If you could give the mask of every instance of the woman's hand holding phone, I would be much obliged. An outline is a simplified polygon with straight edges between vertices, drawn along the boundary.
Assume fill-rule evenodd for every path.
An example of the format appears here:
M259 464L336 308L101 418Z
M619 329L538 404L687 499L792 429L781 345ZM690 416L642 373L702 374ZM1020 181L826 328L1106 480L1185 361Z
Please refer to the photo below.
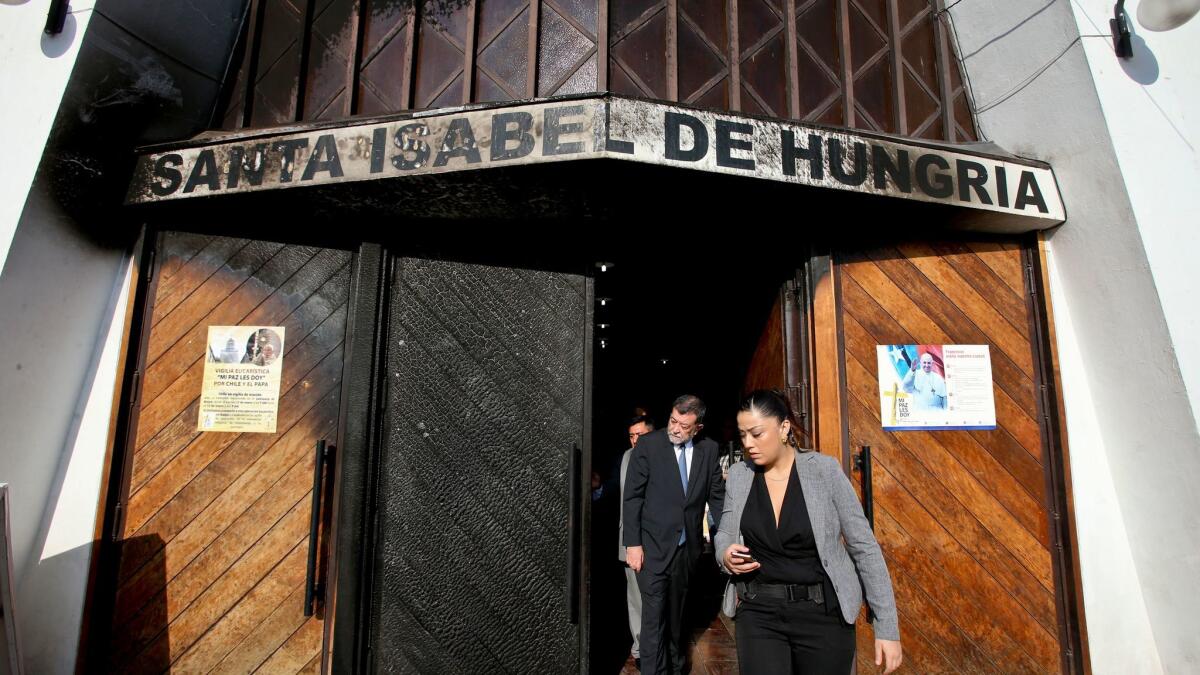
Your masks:
M738 544L732 544L725 552L723 556L723 561L726 568L736 574L743 574L758 569L761 565L755 560L746 546Z

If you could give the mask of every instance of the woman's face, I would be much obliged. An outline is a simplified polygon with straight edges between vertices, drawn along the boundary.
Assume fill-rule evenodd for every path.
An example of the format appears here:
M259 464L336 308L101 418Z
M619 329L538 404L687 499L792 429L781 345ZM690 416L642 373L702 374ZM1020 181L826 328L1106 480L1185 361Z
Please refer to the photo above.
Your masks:
M747 455L755 464L761 466L773 464L788 447L785 442L790 426L789 422L761 415L756 409L738 413L737 419L740 438Z

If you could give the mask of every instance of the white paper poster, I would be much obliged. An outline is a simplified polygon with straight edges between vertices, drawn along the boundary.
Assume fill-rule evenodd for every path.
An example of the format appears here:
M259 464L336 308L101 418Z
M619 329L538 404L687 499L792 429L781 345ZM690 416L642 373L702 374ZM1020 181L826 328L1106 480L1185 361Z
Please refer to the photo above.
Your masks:
M275 433L276 427L283 356L284 327L242 326L209 326L203 383L197 427L201 431Z
M887 431L994 429L996 425L989 345L909 345L878 345L877 349L882 427Z

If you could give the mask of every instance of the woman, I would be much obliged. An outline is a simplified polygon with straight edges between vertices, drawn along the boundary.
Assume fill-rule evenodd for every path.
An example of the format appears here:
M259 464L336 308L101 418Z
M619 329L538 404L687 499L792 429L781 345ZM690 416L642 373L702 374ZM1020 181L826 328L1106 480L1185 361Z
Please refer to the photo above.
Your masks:
M873 615L876 664L891 674L902 662L897 613L889 576L883 557L850 483L835 459L797 447L792 433L794 422L787 399L777 391L757 390L743 400L737 417L739 432L748 460L730 468L721 526L715 540L722 570L732 574L738 597L736 638L740 670L745 675L764 673L850 673L855 650L854 622L865 594Z

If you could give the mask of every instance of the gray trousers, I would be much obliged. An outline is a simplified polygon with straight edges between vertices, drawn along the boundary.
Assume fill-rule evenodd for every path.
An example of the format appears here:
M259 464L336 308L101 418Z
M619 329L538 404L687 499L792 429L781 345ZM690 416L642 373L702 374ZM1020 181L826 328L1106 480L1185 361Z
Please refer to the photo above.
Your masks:
M626 593L629 625L633 641L631 651L633 658L640 658L639 639L641 628L641 618L642 604L641 595L637 580L637 573L627 565L624 568L627 589Z

